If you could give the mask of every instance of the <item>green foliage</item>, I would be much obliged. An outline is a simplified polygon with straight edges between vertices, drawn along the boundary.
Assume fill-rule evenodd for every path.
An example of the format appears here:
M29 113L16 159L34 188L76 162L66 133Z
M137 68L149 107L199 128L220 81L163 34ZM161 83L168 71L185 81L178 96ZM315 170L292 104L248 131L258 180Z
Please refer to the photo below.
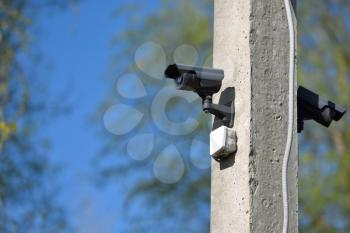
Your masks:
M20 1L16 2L6 1L0 1L0 11L1 15L0 22L0 49L1 53L0 60L0 135L0 151L2 150L5 143L15 131L16 126L15 123L17 117L24 112L24 107L27 102L27 96L24 77L18 61L16 55L20 49L24 49L27 41L26 30L30 23L30 20L22 14L23 3ZM14 86L21 87L14 91Z
M22 0L0 0L0 7L0 126L0 233L43 232L64 232L67 228L62 209L54 202L57 190L45 184L52 183L55 171L47 161L46 141L37 135L37 127L42 119L43 108L44 102L35 95L35 85L36 77L31 76L24 70L23 59L29 57L31 46L31 31L33 24L34 14L42 10L56 5L55 1L50 1L42 5L36 1ZM27 58L26 65L34 65Z
M125 206L125 215L130 223L125 232L209 232L209 209L210 193L209 189L210 183L210 169L201 170L193 166L189 160L189 139L195 136L201 135L208 140L207 136L209 119L202 114L196 132L183 137L176 137L160 132L153 124L151 116L147 113L148 107L145 103L151 103L158 90L164 86L164 82L155 80L142 73L137 67L134 60L134 55L137 48L147 41L151 41L161 46L166 53L167 63L172 63L174 51L177 47L185 44L194 46L199 53L198 65L202 65L209 60L212 53L212 29L211 25L212 19L212 4L210 0L205 1L201 0L191 1L183 0L179 1L160 1L157 10L142 11L138 9L147 9L141 3L125 5L121 9L117 9L115 13L119 20L126 20L128 24L128 29L117 34L113 40L118 46L119 50L111 66L114 74L125 70L138 73L148 92L148 96L139 101L127 103L146 113L145 119L133 134L152 131L162 140L157 140L156 147L147 161L147 165L129 159L128 155L122 153L125 149L125 145L130 138L130 134L117 137L106 137L107 143L98 160L103 162L106 155L115 156L115 140L118 140L118 163L114 166L100 166L102 178L106 183L106 178L119 178L129 174L130 179L135 180L135 185L129 185L128 195ZM153 163L162 149L172 143L177 144L179 148L187 148L181 151L182 156L185 161L185 173L179 182L170 185L159 182L153 174L148 174L152 171ZM113 97L109 97L103 105L102 110L111 105L125 100L121 96L115 97L115 91L113 91ZM182 101L176 99L168 103L178 107L184 106ZM141 207L147 212L133 210ZM149 59L153 66L152 54ZM210 154L203 154L204 157Z
M335 123L328 129L317 127L313 127L315 123L306 123L306 130L301 140L300 186L300 202L302 211L300 216L301 232L350 232L350 184L348 180L350 176L350 118L348 112L341 121ZM298 3L299 33L299 65L298 73L299 81L322 95L345 107L350 110L350 31L349 22L350 2L341 0L329 1L317 1L309 0Z

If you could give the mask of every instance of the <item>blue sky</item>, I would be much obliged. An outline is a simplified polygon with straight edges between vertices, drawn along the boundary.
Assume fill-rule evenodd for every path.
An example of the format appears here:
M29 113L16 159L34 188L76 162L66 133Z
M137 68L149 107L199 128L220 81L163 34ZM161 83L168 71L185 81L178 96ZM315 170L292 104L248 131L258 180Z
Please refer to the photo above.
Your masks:
M127 227L123 211L123 207L126 191L138 176L112 182L102 189L94 185L96 171L91 163L104 145L98 130L103 127L103 118L93 121L92 117L98 110L101 104L115 84L117 79L128 71L111 69L111 63L113 56L120 47L117 42L111 46L113 35L128 28L128 23L125 19L115 14L115 8L127 3L121 0L115 1L105 1L83 0L78 6L51 13L45 13L37 19L39 32L35 39L35 48L39 50L44 59L37 70L39 78L45 80L48 84L45 91L49 94L49 98L60 98L63 104L71 107L71 112L52 119L40 129L40 133L51 141L51 146L49 154L51 162L61 167L61 171L57 176L58 185L61 189L59 199L68 214L68 218L79 233L101 233L120 232ZM192 141L174 140L170 142L178 147L183 158L186 162L185 166L193 166L203 172L209 172L210 156L205 156L208 152L207 143L208 137L197 137ZM185 113L191 112L192 116L198 117L202 113L199 98L194 94L188 93L197 98L197 104L181 104ZM133 12L138 16L157 10L157 0L152 0L143 3L142 7L138 8L139 12ZM170 145L169 137L165 137L163 132L154 143ZM129 135L116 142L116 153L120 153L120 145L135 135ZM149 160L143 163L148 170L142 176L153 175L152 164ZM176 120L184 121L189 116L182 114L169 114ZM125 54L127 62L132 61L134 54ZM203 206L203 213L209 216L209 210ZM206 129L202 129L201 133L207 136ZM150 128L151 133L156 133L156 129ZM136 207L138 213L144 214ZM160 170L169 173L165 168ZM164 81L164 85L171 83ZM131 91L135 91L134 84Z
M95 188L93 184L93 172L91 168L91 160L98 152L101 146L94 124L88 120L95 112L106 94L108 87L114 77L106 77L107 70L113 51L110 46L112 37L116 32L126 26L123 22L111 16L118 4L123 4L123 1L91 1L84 1L76 8L41 16L38 25L42 32L38 38L38 45L44 59L43 66L50 66L50 71L42 70L41 75L48 79L48 91L51 96L63 96L63 102L67 103L72 109L71 113L56 118L42 129L41 133L49 138L52 144L50 152L51 161L60 165L62 169L57 181L62 188L60 198L69 214L69 218L77 228L77 232L99 232L103 233L116 232L120 227L122 215L121 208L122 194L120 184L101 190Z

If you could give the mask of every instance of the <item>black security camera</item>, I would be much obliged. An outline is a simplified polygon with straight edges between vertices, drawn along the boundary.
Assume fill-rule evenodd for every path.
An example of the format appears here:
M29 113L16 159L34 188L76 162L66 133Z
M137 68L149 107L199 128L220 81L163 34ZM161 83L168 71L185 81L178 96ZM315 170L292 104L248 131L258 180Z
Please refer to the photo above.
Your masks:
M223 70L204 67L198 67L186 65L178 64L173 64L168 66L164 73L167 78L174 79L178 89L181 90L194 91L202 98L203 102L203 110L207 113L213 114L221 120L223 125L228 127L232 127L233 125L234 108L233 103L233 95L230 101L223 105L215 104L212 103L212 95L216 93L220 90L223 78L224 78L224 72Z
M329 127L332 121L333 120L337 121L342 118L346 111L343 107L338 106L334 103L326 100L322 98L317 94L299 85L297 93L297 99L298 121L298 134L303 130L304 120L314 120L325 127Z
M168 78L174 79L176 83L179 90L188 90L193 91L199 94L203 98L209 95L212 95L220 90L223 78L224 78L224 71L222 70L203 67L196 67L187 65L173 64L174 65L169 65L165 71L165 76Z

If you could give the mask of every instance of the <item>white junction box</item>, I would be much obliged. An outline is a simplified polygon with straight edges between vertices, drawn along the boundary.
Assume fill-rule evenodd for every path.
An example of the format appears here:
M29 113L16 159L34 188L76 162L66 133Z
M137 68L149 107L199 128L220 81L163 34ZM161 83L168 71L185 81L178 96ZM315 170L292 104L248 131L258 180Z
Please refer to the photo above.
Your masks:
M237 139L235 130L232 129L225 126L220 126L220 127L210 132L210 155L215 159L221 159L230 155L237 151Z

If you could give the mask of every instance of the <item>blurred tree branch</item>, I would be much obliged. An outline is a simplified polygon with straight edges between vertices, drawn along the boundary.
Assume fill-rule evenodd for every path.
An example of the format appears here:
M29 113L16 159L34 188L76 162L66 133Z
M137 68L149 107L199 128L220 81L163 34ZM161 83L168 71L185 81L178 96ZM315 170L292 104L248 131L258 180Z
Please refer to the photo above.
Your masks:
M35 66L26 55L32 49L31 30L35 25L36 16L46 10L59 6L67 6L67 1L61 1L55 0L43 2L32 0L0 0L0 123L0 232L5 233L38 232L64 232L68 230L63 210L55 202L56 189L47 185L53 182L54 175L57 171L52 167L48 160L46 147L47 142L37 134L37 127L45 114L44 110L45 100L37 97L34 84L37 77L30 76L28 71L24 69L24 62L28 65Z

